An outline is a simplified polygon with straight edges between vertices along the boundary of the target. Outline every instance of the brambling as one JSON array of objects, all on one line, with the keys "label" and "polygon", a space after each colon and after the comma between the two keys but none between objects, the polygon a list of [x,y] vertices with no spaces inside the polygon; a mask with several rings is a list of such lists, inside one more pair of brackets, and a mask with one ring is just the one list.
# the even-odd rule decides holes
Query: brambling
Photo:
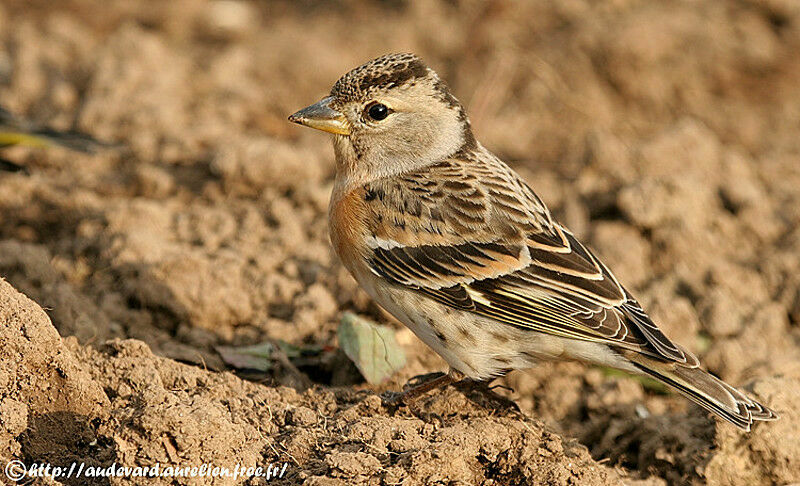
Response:
[{"label": "brambling", "polygon": [[754,421],[775,420],[778,414],[700,368],[697,358],[665,335],[605,265],[566,228],[554,220],[547,207],[522,178],[475,139],[466,112],[438,75],[413,54],[393,54],[374,59],[339,78],[326,98],[288,117],[293,122],[334,134],[336,175],[329,208],[330,240],[345,266],[374,300],[403,323],[450,365],[451,372],[410,392],[420,393],[463,377],[476,381],[488,380],[509,371],[531,367],[540,360],[576,360],[655,378],[676,390],[685,397],[746,431]]}]

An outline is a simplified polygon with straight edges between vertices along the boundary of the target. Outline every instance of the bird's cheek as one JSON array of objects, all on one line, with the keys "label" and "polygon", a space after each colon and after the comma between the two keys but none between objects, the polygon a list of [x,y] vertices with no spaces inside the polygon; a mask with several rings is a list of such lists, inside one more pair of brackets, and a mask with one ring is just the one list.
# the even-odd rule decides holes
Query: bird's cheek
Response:
[{"label": "bird's cheek", "polygon": [[367,142],[367,137],[364,137],[359,134],[354,134],[349,137],[349,142],[356,159],[362,159],[366,155],[369,145]]}]

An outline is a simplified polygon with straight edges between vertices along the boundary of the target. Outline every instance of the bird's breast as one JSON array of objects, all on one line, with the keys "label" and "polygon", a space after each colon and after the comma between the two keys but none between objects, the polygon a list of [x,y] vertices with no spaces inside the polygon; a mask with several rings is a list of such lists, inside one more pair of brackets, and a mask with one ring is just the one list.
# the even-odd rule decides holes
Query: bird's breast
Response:
[{"label": "bird's breast", "polygon": [[366,221],[366,204],[359,190],[352,190],[343,194],[333,193],[329,209],[329,233],[332,245],[345,266],[358,280],[358,275],[365,266],[367,228]]}]

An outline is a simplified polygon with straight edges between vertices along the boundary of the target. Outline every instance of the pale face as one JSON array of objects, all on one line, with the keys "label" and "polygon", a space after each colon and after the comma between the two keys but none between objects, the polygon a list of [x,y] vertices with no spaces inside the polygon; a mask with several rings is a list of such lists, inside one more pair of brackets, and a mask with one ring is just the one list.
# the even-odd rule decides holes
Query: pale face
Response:
[{"label": "pale face", "polygon": [[406,86],[375,92],[365,99],[342,102],[334,101],[333,106],[338,105],[350,128],[349,141],[358,160],[383,172],[390,166],[406,169],[410,165],[418,166],[439,160],[455,152],[464,142],[464,123],[460,118],[460,112],[437,98],[428,83],[418,83],[411,86]]},{"label": "pale face", "polygon": [[403,58],[403,63],[391,64],[365,65],[347,74],[335,84],[330,96],[290,117],[291,121],[336,134],[335,145],[339,170],[367,174],[374,179],[404,172],[437,162],[455,153],[468,142],[475,143],[460,104],[449,93],[436,74],[417,61]]}]

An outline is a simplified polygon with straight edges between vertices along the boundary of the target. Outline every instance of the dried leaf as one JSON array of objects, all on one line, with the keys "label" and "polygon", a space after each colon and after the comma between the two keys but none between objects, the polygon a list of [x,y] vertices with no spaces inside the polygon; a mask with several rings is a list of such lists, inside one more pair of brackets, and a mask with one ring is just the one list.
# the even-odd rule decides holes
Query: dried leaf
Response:
[{"label": "dried leaf", "polygon": [[272,367],[271,360],[272,354],[274,350],[274,345],[268,342],[258,344],[249,346],[238,347],[226,346],[217,346],[215,349],[220,355],[223,361],[230,366],[237,369],[248,369],[262,371],[267,371]]},{"label": "dried leaf", "polygon": [[379,325],[351,313],[344,313],[338,331],[339,345],[344,352],[354,363],[369,384],[377,384],[383,382],[405,365],[406,360],[404,351],[396,341],[394,330],[390,327]]}]

